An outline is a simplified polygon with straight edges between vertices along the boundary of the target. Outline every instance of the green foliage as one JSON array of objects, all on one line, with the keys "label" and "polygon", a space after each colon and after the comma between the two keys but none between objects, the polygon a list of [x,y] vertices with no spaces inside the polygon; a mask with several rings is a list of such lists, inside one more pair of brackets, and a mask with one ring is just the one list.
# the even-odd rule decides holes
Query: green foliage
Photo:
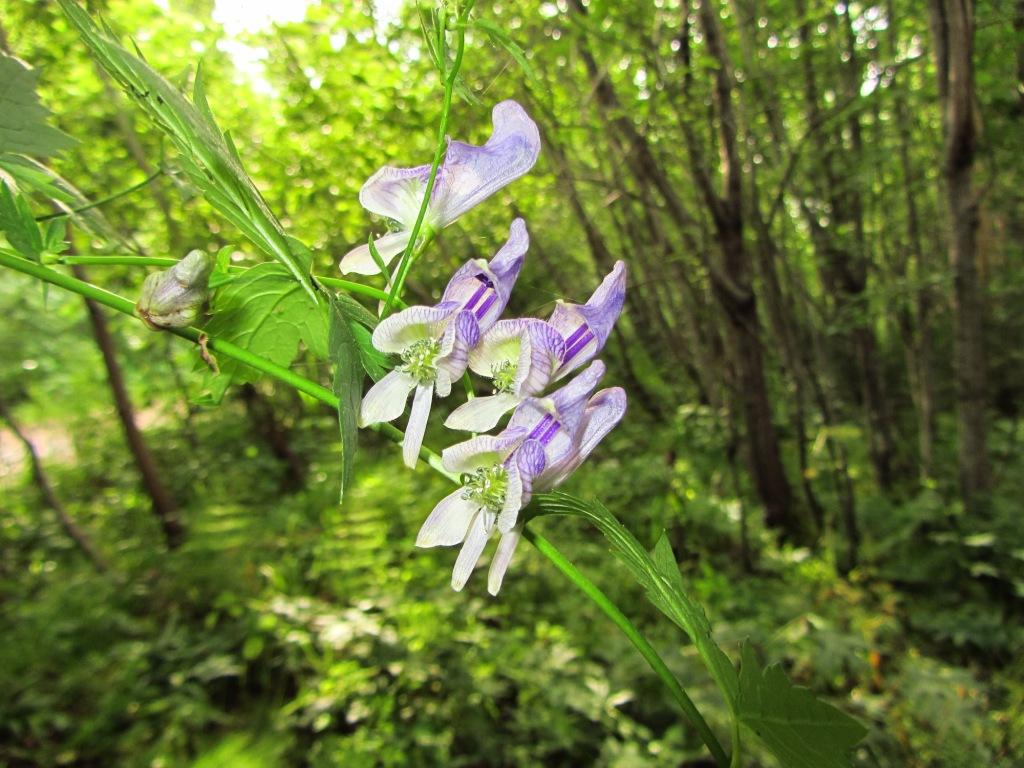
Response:
[{"label": "green foliage", "polygon": [[[285,267],[271,263],[263,263],[249,269],[217,290],[211,303],[212,318],[204,328],[211,336],[229,341],[282,366],[288,366],[295,359],[301,341],[317,358],[326,359],[328,350],[328,319],[325,306],[311,303]],[[233,381],[251,380],[254,372],[229,359],[219,360],[220,374],[210,374],[208,385],[210,398],[218,403]]]},{"label": "green foliage", "polygon": [[218,129],[206,98],[201,69],[197,71],[191,104],[177,88],[151,68],[139,57],[133,56],[118,43],[109,29],[102,29],[72,0],[59,0],[62,8],[104,69],[122,85],[133,99],[174,143],[181,153],[183,166],[192,182],[203,191],[212,205],[247,236],[259,248],[282,263],[315,304],[318,300],[309,277],[309,264],[303,261],[293,242],[286,237],[280,224],[243,168],[238,153],[230,136]]},{"label": "green foliage", "polygon": [[40,103],[36,91],[36,73],[19,60],[0,52],[0,155],[7,153],[20,154],[38,157],[49,157],[74,144],[71,137],[46,123],[51,112]]},{"label": "green foliage", "polygon": [[844,768],[849,765],[849,752],[867,734],[867,729],[848,715],[817,699],[808,689],[792,685],[778,664],[772,665],[762,671],[750,643],[744,643],[742,650],[737,705],[739,721],[764,742],[784,766],[795,768]]},{"label": "green foliage", "polygon": [[643,587],[652,603],[686,633],[702,658],[730,709],[736,710],[737,682],[736,672],[732,664],[713,638],[710,625],[702,607],[685,592],[671,547],[662,534],[651,556],[629,531],[598,501],[587,503],[563,493],[551,493],[539,497],[539,508],[543,514],[575,515],[586,519],[597,527],[608,540],[614,553]]},{"label": "green foliage", "polygon": [[6,182],[0,182],[0,233],[4,234],[10,245],[23,256],[37,262],[41,260],[41,256],[44,249],[43,237],[36,223],[26,200],[20,193],[11,190]]},{"label": "green foliage", "polygon": [[338,418],[341,437],[341,469],[339,502],[343,502],[345,490],[352,478],[358,441],[358,420],[360,404],[362,397],[362,383],[365,377],[360,358],[360,348],[354,336],[352,327],[355,323],[350,317],[351,309],[346,312],[344,299],[340,297],[332,300],[328,343],[330,360],[333,366],[333,390],[338,399]]}]

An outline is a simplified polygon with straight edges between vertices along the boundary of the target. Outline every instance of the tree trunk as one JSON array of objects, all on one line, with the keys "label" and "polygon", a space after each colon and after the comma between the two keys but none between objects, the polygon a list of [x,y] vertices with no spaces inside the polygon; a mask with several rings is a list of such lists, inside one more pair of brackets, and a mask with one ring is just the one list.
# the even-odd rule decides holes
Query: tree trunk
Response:
[{"label": "tree trunk", "polygon": [[[135,419],[134,410],[125,385],[121,368],[117,360],[114,342],[100,306],[89,299],[85,299],[92,331],[103,358],[117,413],[122,425],[129,448],[140,473],[145,489],[151,500],[153,511],[157,518],[169,548],[174,549],[182,543],[184,536],[184,528],[180,520],[177,506],[163,482],[152,455]],[[77,278],[84,281],[89,280],[82,266],[75,265],[71,268]]]},{"label": "tree trunk", "polygon": [[[906,349],[907,369],[914,403],[917,413],[920,476],[924,478],[933,477],[935,431],[936,427],[934,378],[932,372],[931,308],[932,304],[931,288],[920,279],[926,274],[926,261],[921,232],[921,221],[914,184],[917,178],[911,158],[911,117],[901,80],[895,80],[891,87],[893,91],[895,120],[899,136],[899,153],[903,182],[904,201],[907,209],[907,258],[896,258],[898,275],[905,278],[908,274],[907,261],[911,261],[915,266],[919,284],[915,293],[912,311],[905,309],[899,313],[898,321]],[[895,14],[894,3],[890,0],[887,9],[889,20],[890,55],[896,55],[898,41],[898,18]]]},{"label": "tree trunk", "polygon": [[[714,75],[713,102],[718,114],[717,122],[720,153],[721,194],[713,190],[708,171],[699,160],[700,154],[695,138],[690,131],[687,142],[700,189],[711,214],[722,259],[721,270],[711,271],[713,292],[724,313],[729,331],[729,347],[737,378],[737,391],[741,398],[748,445],[748,459],[755,486],[766,511],[766,523],[794,537],[805,537],[809,532],[806,522],[793,504],[791,489],[782,464],[778,437],[775,429],[764,371],[764,357],[756,299],[751,280],[751,260],[744,239],[742,191],[742,168],[739,156],[737,123],[732,96],[732,70],[716,11],[707,0],[701,4],[699,13],[708,51],[717,63]],[[692,69],[687,65],[686,82],[692,81]],[[682,42],[688,59],[689,39]]]},{"label": "tree trunk", "polygon": [[34,482],[45,502],[55,513],[62,528],[67,535],[77,546],[98,572],[103,573],[109,570],[108,565],[86,533],[71,516],[60,500],[43,466],[36,447],[28,436],[20,427],[6,403],[0,399],[0,420],[6,423],[15,436],[23,445],[29,458]]},{"label": "tree trunk", "polygon": [[949,259],[953,274],[954,363],[956,371],[956,392],[958,416],[958,456],[960,484],[965,506],[975,511],[991,481],[987,451],[986,394],[987,374],[983,340],[983,287],[976,264],[979,203],[973,187],[972,174],[976,152],[978,116],[975,111],[973,56],[973,0],[931,0],[930,5],[945,145],[943,172],[946,188],[951,228]]},{"label": "tree trunk", "polygon": [[277,417],[272,403],[251,383],[244,383],[241,388],[240,393],[252,426],[257,435],[270,449],[275,458],[284,463],[285,471],[281,484],[282,491],[294,492],[302,488],[305,483],[307,472],[306,462],[291,446],[287,429]]}]

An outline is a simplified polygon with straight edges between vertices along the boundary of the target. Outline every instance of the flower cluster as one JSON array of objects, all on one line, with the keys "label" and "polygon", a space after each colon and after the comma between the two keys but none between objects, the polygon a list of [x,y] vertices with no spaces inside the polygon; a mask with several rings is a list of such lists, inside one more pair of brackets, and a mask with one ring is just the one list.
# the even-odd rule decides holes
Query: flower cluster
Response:
[{"label": "flower cluster", "polygon": [[[461,477],[461,487],[440,501],[425,521],[415,543],[422,547],[462,545],[451,578],[455,590],[463,588],[491,536],[498,531],[500,540],[489,571],[488,591],[497,594],[522,532],[520,513],[535,492],[552,489],[569,476],[622,417],[626,409],[626,392],[617,387],[594,392],[606,369],[596,356],[604,346],[621,311],[625,293],[625,264],[618,262],[584,305],[559,301],[549,318],[501,319],[530,243],[523,219],[514,220],[506,243],[490,261],[472,259],[455,272],[436,306],[413,306],[381,321],[371,339],[377,350],[399,356],[401,362],[369,390],[361,404],[361,425],[396,420],[404,411],[410,393],[415,393],[403,444],[404,463],[415,467],[434,395],[446,397],[467,368],[493,382],[493,395],[473,398],[454,410],[444,424],[449,428],[480,433],[493,429],[510,410],[513,415],[501,432],[476,436],[442,451],[443,468]],[[517,103],[506,100],[493,109],[494,134],[482,147],[450,141],[424,219],[430,230],[439,229],[532,168],[541,146],[536,126]],[[375,245],[386,264],[407,245],[429,175],[429,165],[411,169],[382,168],[364,186],[359,196],[365,207],[398,223],[400,229],[379,239]],[[341,270],[369,274],[379,271],[366,246],[359,246],[341,260]],[[578,370],[579,374],[549,393],[554,385]]]}]

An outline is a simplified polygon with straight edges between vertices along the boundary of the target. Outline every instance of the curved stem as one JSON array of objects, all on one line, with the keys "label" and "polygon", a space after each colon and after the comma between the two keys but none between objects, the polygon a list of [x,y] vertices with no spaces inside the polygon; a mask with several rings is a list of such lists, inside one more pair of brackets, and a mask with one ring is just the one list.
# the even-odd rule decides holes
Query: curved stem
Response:
[{"label": "curved stem", "polygon": [[[171,267],[178,263],[177,259],[166,257],[154,257],[109,255],[94,255],[92,256],[64,256],[59,259],[59,263],[71,265],[132,266],[142,266]],[[319,283],[325,286],[342,290],[380,300],[386,300],[388,295],[385,291],[352,281],[329,277],[313,276]],[[242,272],[249,268],[241,266],[229,266],[231,272]],[[402,301],[396,300],[396,305],[400,307],[406,306]]]},{"label": "curved stem", "polygon": [[155,171],[142,181],[132,186],[101,199],[90,203],[76,209],[65,211],[61,211],[36,217],[35,220],[41,222],[72,215],[79,214],[98,207],[130,194],[144,187],[156,179],[164,173],[164,169],[160,168]]},{"label": "curved stem", "polygon": [[[719,764],[724,767],[729,761],[722,747],[685,691],[650,644],[614,603],[594,584],[588,579],[552,544],[539,534],[526,528],[523,536],[564,575],[572,581],[627,637],[666,686]],[[102,288],[42,265],[0,250],[0,265],[86,297],[121,313],[134,316],[135,304],[129,300]],[[332,391],[323,386],[228,341],[206,337],[208,348],[273,377],[337,410],[339,401]],[[420,455],[431,467],[453,482],[458,482],[458,478],[444,469],[437,454],[426,448],[421,448]],[[166,329],[173,334],[196,344],[205,334],[195,327]],[[398,444],[404,438],[403,433],[387,422],[371,428]]]},{"label": "curved stem", "polygon": [[522,534],[537,550],[553,563],[558,570],[578,587],[616,626],[630,641],[669,690],[686,717],[698,732],[701,738],[720,766],[724,767],[729,764],[729,759],[720,743],[688,695],[653,647],[614,603],[592,582],[585,576],[550,542],[540,534],[527,527]]}]

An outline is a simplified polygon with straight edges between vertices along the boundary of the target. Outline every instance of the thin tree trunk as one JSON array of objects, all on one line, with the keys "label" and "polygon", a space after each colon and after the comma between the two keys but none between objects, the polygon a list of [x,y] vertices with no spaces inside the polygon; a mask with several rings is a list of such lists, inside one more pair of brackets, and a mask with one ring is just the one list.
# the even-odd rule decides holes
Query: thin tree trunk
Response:
[{"label": "thin tree trunk", "polygon": [[[717,126],[720,149],[721,194],[715,192],[695,137],[687,125],[688,145],[697,183],[712,217],[722,258],[721,269],[711,271],[713,293],[723,311],[728,329],[729,352],[737,376],[736,387],[741,397],[748,447],[748,461],[758,495],[765,507],[767,524],[795,537],[807,536],[809,527],[793,503],[791,490],[782,462],[764,371],[764,353],[761,339],[756,297],[751,280],[751,260],[744,239],[742,191],[742,169],[739,156],[736,118],[732,93],[732,70],[716,12],[708,2],[702,2],[699,12],[708,51],[717,63],[714,74],[713,101],[718,114]],[[687,84],[693,80],[689,58],[689,30],[686,22],[682,44]]]},{"label": "thin tree trunk", "polygon": [[281,485],[282,490],[292,492],[299,490],[304,486],[307,473],[307,466],[305,461],[291,446],[287,429],[276,416],[273,404],[251,383],[244,383],[241,388],[241,397],[254,430],[259,437],[270,449],[273,455],[286,466]]},{"label": "thin tree trunk", "polygon": [[931,0],[930,6],[940,98],[943,110],[945,153],[943,168],[951,228],[949,259],[953,274],[953,316],[958,422],[958,456],[960,484],[965,506],[975,511],[990,482],[990,470],[987,449],[986,391],[987,373],[983,339],[983,287],[977,267],[977,231],[979,223],[979,202],[973,186],[972,176],[976,152],[978,115],[975,110],[973,58],[974,10],[972,0]]},{"label": "thin tree trunk", "polygon": [[[906,264],[909,259],[915,266],[919,284],[915,293],[912,312],[905,309],[900,312],[898,322],[905,342],[908,374],[917,415],[920,475],[924,478],[933,477],[935,432],[935,388],[932,367],[931,309],[932,303],[931,288],[920,279],[926,272],[926,261],[922,238],[917,195],[914,189],[916,176],[911,158],[911,118],[906,99],[906,91],[899,80],[893,83],[895,121],[899,137],[899,153],[903,182],[904,201],[907,209],[907,259],[897,257],[896,262],[899,275],[906,278],[908,272]],[[898,18],[895,14],[894,3],[890,0],[888,4],[890,51],[895,56],[898,42]]]},{"label": "thin tree trunk", "polygon": [[[184,528],[180,520],[177,505],[164,484],[154,459],[136,422],[134,411],[116,355],[114,342],[105,318],[99,305],[89,299],[85,299],[88,314],[94,337],[101,352],[115,405],[131,453],[140,473],[145,489],[151,500],[153,511],[157,518],[169,548],[174,549],[182,543],[184,536]],[[81,265],[76,265],[71,268],[78,279],[87,281],[88,277]]]},{"label": "thin tree trunk", "polygon": [[43,466],[37,449],[27,434],[23,431],[5,402],[0,399],[0,419],[5,423],[24,447],[29,458],[34,482],[47,506],[51,508],[56,515],[63,530],[90,562],[97,572],[104,573],[109,570],[109,566],[89,537],[71,516],[60,500]]}]

